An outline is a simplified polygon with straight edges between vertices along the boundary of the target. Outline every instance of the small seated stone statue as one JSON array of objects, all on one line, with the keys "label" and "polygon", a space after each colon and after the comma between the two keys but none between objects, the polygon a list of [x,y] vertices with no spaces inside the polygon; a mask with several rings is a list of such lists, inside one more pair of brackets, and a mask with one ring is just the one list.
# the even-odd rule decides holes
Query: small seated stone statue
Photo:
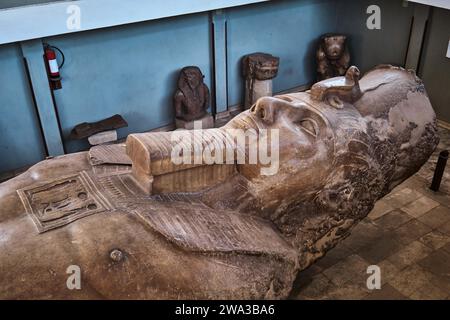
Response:
[{"label": "small seated stone statue", "polygon": [[178,86],[173,98],[175,110],[176,124],[177,128],[181,128],[192,129],[192,122],[198,120],[202,120],[203,129],[213,127],[213,121],[212,116],[208,114],[207,110],[209,106],[209,89],[203,81],[204,76],[199,68],[195,66],[189,66],[183,68],[180,72],[178,82]]},{"label": "small seated stone statue", "polygon": [[[242,112],[221,128],[130,134],[125,144],[95,146],[88,152],[80,152],[42,161],[17,177],[0,184],[0,299],[283,299],[288,297],[297,276],[349,235],[353,226],[366,217],[376,202],[420,169],[434,151],[439,141],[435,114],[422,82],[415,74],[400,68],[386,65],[375,68],[360,79],[358,69],[354,66],[343,76],[317,83],[310,91],[261,98],[248,110]],[[277,170],[267,173],[268,162],[220,161],[230,151],[249,155],[252,139],[242,139],[242,149],[234,149],[233,141],[224,140],[229,132],[250,132],[268,140],[278,136],[280,141],[270,150]],[[181,87],[185,90],[185,80],[190,91],[182,91],[178,98],[190,108],[186,101],[196,94],[199,102],[206,98],[206,88],[200,86],[199,69],[190,69],[193,73],[183,73]],[[68,267],[79,266],[81,281],[81,290],[67,290]],[[196,153],[176,151],[180,146],[203,150],[203,156],[214,153],[214,162],[205,158],[195,161]]]},{"label": "small seated stone statue", "polygon": [[317,75],[318,81],[339,76],[343,76],[346,72],[350,65],[350,55],[347,44],[347,38],[345,35],[333,34],[326,34],[321,37],[318,49],[316,54],[317,70]]}]

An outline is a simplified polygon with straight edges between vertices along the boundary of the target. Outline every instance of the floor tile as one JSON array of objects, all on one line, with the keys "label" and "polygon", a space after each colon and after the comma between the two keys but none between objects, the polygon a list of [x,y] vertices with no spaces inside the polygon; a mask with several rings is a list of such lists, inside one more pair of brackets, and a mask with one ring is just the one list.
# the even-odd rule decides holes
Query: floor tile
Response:
[{"label": "floor tile", "polygon": [[305,300],[314,299],[323,299],[326,293],[331,290],[335,288],[331,281],[327,278],[321,273],[319,273],[313,277],[310,283],[305,287],[300,290],[294,297],[298,299],[307,299]]},{"label": "floor tile", "polygon": [[433,284],[436,279],[434,275],[417,265],[413,265],[408,267],[399,273],[397,277],[388,283],[402,294],[409,297],[413,299],[445,299],[448,294],[439,288],[434,286]]},{"label": "floor tile", "polygon": [[418,218],[418,220],[430,227],[434,229],[439,227],[450,220],[450,208],[441,205],[431,210],[422,216]]},{"label": "floor tile", "polygon": [[395,210],[390,212],[384,215],[378,219],[374,222],[377,227],[378,225],[381,229],[386,230],[393,230],[399,227],[413,218],[405,212],[399,209]]},{"label": "floor tile", "polygon": [[366,296],[364,300],[409,300],[409,298],[401,293],[389,284],[388,284],[381,286],[383,287],[379,290],[375,290],[371,291],[369,295]]},{"label": "floor tile", "polygon": [[411,216],[417,218],[423,215],[432,209],[440,205],[439,203],[426,196],[423,196],[405,206],[401,209]]},{"label": "floor tile", "polygon": [[400,271],[397,267],[387,260],[383,260],[382,262],[376,264],[380,267],[381,275],[381,284],[383,285],[387,283],[396,277]]},{"label": "floor tile", "polygon": [[371,220],[375,220],[379,218],[389,212],[395,209],[386,202],[387,201],[379,200],[375,205],[373,209],[369,214],[368,216]]},{"label": "floor tile", "polygon": [[426,234],[433,230],[433,229],[416,219],[412,219],[398,228],[392,231],[396,237],[402,244],[406,245]]},{"label": "floor tile", "polygon": [[358,251],[359,249],[372,243],[376,239],[383,235],[384,233],[382,229],[374,223],[369,220],[371,219],[367,219],[362,221],[351,230],[351,234],[342,242],[348,248],[354,252]]},{"label": "floor tile", "polygon": [[421,197],[423,195],[422,194],[410,188],[405,188],[396,192],[392,192],[383,199],[387,202],[387,204],[394,208],[399,208],[404,206]]},{"label": "floor tile", "polygon": [[316,265],[322,269],[326,269],[334,265],[352,254],[352,251],[348,248],[342,243],[340,243],[334,248],[327,252],[325,256],[318,260],[315,264]]},{"label": "floor tile", "polygon": [[437,228],[437,230],[450,236],[450,221],[445,223],[444,224]]},{"label": "floor tile", "polygon": [[422,243],[418,241],[414,241],[394,254],[387,259],[396,267],[400,270],[419,261],[425,257],[432,252],[432,249],[426,246]]},{"label": "floor tile", "polygon": [[435,230],[421,237],[419,240],[421,242],[430,248],[434,250],[436,250],[440,248],[445,246],[446,244],[450,243],[450,236],[447,236],[447,235],[436,230]]},{"label": "floor tile", "polygon": [[429,189],[429,185],[424,185],[421,189],[417,190],[419,191],[424,195],[438,202],[442,205],[448,207],[450,207],[450,198],[449,194],[439,191],[436,192]]},{"label": "floor tile", "polygon": [[370,290],[365,286],[355,285],[351,284],[347,284],[341,286],[333,287],[333,289],[326,293],[324,299],[331,300],[361,300],[370,294]]},{"label": "floor tile", "polygon": [[353,285],[365,285],[368,276],[367,273],[367,268],[370,264],[359,256],[355,254],[353,254],[329,268],[323,271],[323,273],[334,285],[339,286],[350,283]]},{"label": "floor tile", "polygon": [[368,245],[358,250],[358,254],[367,261],[371,264],[377,264],[390,256],[394,253],[398,251],[402,248],[402,244],[397,240],[392,232],[387,232],[387,233],[373,241]]},{"label": "floor tile", "polygon": [[440,249],[430,254],[419,262],[418,263],[423,269],[435,275],[436,279],[435,285],[439,287],[444,290],[450,294],[450,253],[449,253],[443,249]]},{"label": "floor tile", "polygon": [[315,264],[311,265],[311,266],[304,270],[299,272],[293,285],[293,289],[291,293],[291,295],[297,295],[304,289],[310,285],[313,281],[315,276],[317,276],[323,270]]}]

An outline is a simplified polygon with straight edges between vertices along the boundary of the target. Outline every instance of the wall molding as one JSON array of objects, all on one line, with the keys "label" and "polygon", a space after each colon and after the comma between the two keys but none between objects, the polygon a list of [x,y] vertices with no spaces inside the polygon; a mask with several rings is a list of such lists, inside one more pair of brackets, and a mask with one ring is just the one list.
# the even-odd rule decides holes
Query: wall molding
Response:
[{"label": "wall molding", "polygon": [[[65,1],[11,8],[0,10],[0,44],[16,42],[58,35],[97,29],[182,15],[210,11],[256,3],[271,1],[269,0],[188,0],[126,0],[78,0],[76,1]],[[67,22],[73,11],[69,11],[70,6],[78,6],[80,14],[80,29],[68,29]]]},{"label": "wall molding", "polygon": [[427,5],[432,6],[448,9],[450,9],[450,2],[447,0],[409,0],[409,2],[413,2]]},{"label": "wall molding", "polygon": [[55,156],[64,154],[64,149],[60,131],[58,118],[54,104],[50,87],[43,55],[43,46],[42,41],[39,39],[22,42],[20,43],[30,82],[35,104],[39,118],[48,157],[49,156]]},{"label": "wall molding", "polygon": [[406,69],[410,69],[415,70],[417,74],[418,71],[421,55],[425,37],[427,25],[430,15],[432,9],[428,6],[420,5],[416,5],[414,9],[414,17],[411,32],[405,65]]}]

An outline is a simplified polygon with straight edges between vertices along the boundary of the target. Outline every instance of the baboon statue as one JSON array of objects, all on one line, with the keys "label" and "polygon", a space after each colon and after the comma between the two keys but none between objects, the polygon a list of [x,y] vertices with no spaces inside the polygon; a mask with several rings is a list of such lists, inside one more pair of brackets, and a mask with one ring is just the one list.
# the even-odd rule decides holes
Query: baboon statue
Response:
[{"label": "baboon statue", "polygon": [[347,38],[345,35],[333,34],[326,34],[321,37],[319,47],[316,54],[317,68],[317,75],[318,81],[339,76],[343,76],[346,72],[350,65],[350,56],[347,44]]}]

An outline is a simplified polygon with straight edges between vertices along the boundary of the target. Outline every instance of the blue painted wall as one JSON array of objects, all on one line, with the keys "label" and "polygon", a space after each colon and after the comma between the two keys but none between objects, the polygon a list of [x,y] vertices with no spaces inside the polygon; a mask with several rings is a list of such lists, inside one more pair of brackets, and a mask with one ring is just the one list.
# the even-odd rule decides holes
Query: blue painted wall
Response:
[{"label": "blue painted wall", "polygon": [[27,78],[20,48],[18,44],[13,44],[0,47],[0,144],[0,172],[12,170],[33,164],[45,158],[45,149],[33,101],[32,95]]},{"label": "blue painted wall", "polygon": [[88,148],[88,143],[68,139],[71,130],[77,123],[97,121],[117,113],[125,118],[129,126],[118,131],[121,138],[132,132],[141,132],[173,123],[172,95],[176,86],[179,70],[186,65],[198,65],[205,75],[205,82],[211,89],[211,59],[209,19],[208,14],[205,13],[142,23],[45,39],[45,41],[62,49],[66,58],[66,62],[62,70],[63,88],[55,92],[55,99],[62,129],[66,151],[73,152]]},{"label": "blue painted wall", "polygon": [[336,21],[336,1],[330,0],[303,0],[301,1],[279,1],[241,8],[227,9],[228,77],[228,102],[230,106],[240,104],[243,99],[244,86],[241,74],[241,58],[246,54],[257,52],[267,52],[280,57],[280,66],[278,75],[273,82],[273,91],[277,92],[313,82],[316,76],[314,60],[318,37],[324,33],[335,31]]},{"label": "blue painted wall", "polygon": [[[405,8],[402,0],[338,0],[337,13],[337,27],[335,31],[349,35],[349,45],[352,58],[352,63],[358,66],[363,73],[377,65],[386,63],[403,66],[405,64],[414,7],[415,5],[411,3]],[[378,5],[381,10],[381,30],[369,30],[366,25],[366,21],[369,16],[366,12],[369,5]]]}]

